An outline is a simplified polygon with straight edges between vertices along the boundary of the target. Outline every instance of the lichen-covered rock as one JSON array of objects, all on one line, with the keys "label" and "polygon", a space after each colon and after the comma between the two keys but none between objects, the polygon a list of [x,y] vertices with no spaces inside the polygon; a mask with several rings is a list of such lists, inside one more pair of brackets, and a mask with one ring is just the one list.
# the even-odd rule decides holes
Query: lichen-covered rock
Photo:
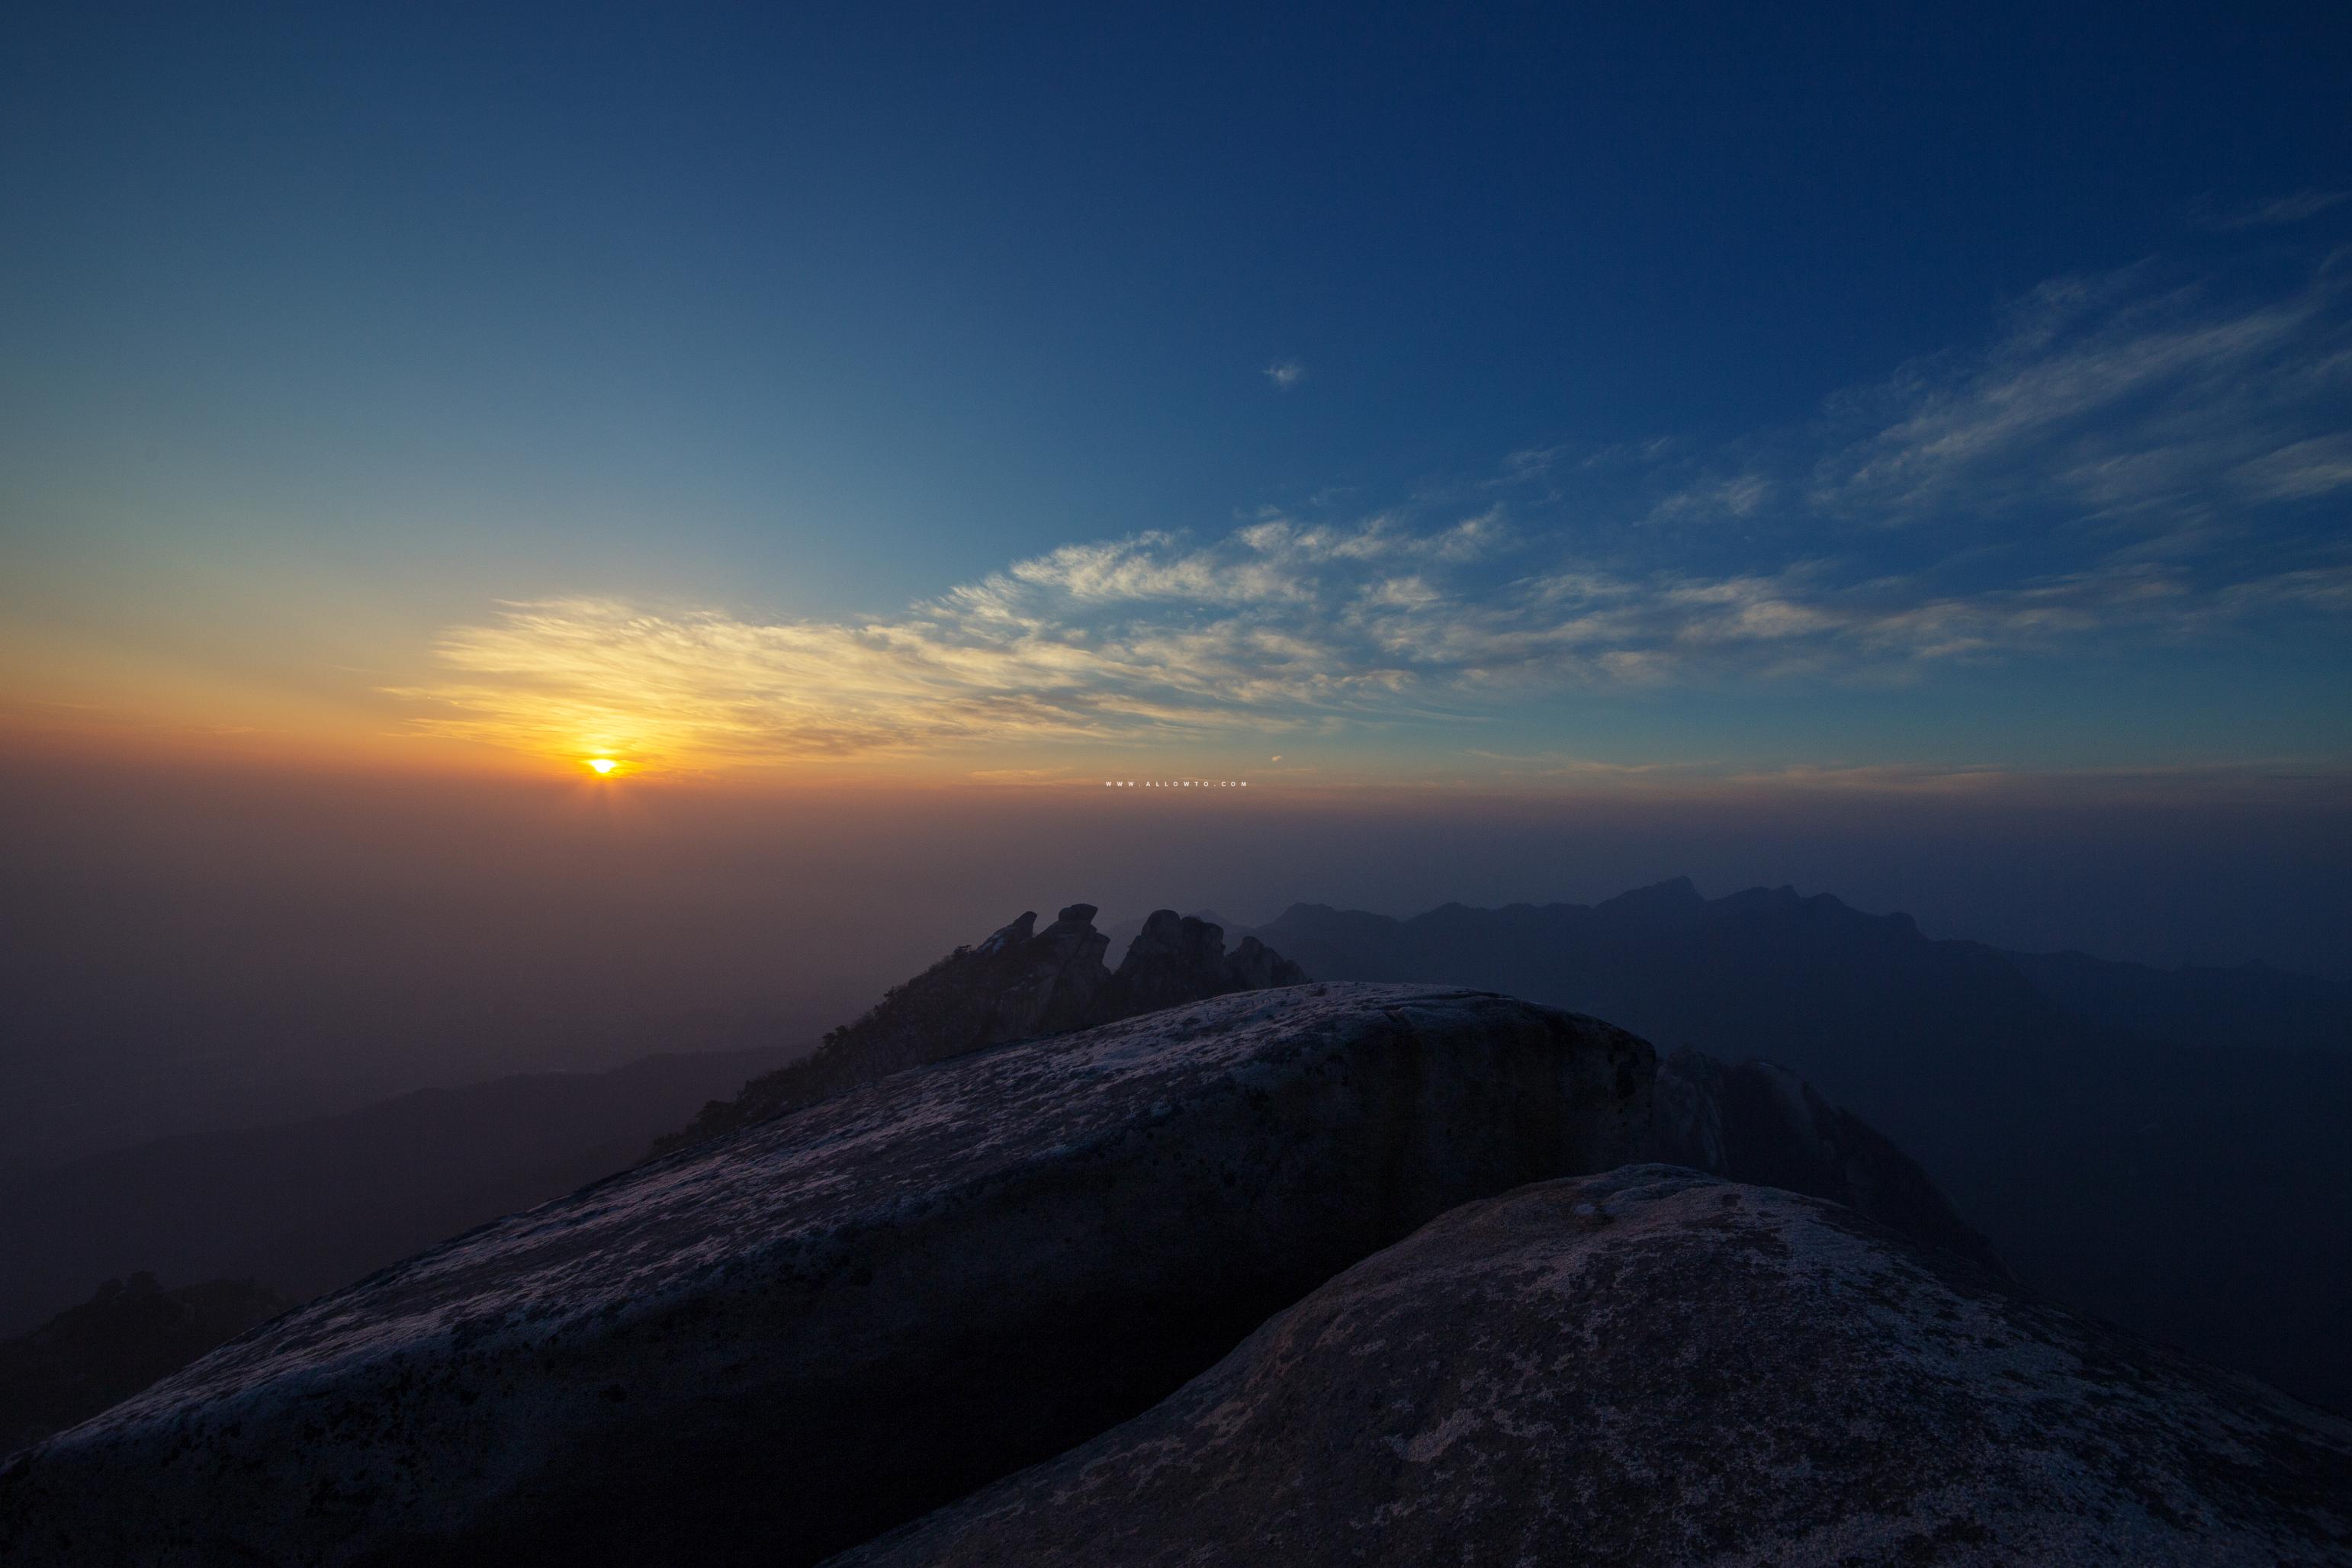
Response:
[{"label": "lichen-covered rock", "polygon": [[1839,1202],[1917,1241],[1954,1252],[1998,1273],[2008,1273],[1988,1238],[1967,1224],[1917,1163],[1875,1129],[1829,1100],[1805,1079],[1761,1058],[1727,1064],[1685,1046],[1659,1060],[1653,1092],[1653,1135],[1644,1157],[1750,1184],[1776,1187]]},{"label": "lichen-covered rock", "polygon": [[1538,1185],[1459,1209],[1330,1282],[1267,1323],[1217,1366],[1139,1418],[838,1560],[841,1568],[910,1568],[916,1564],[1324,1564],[2338,1563],[2352,1560],[2352,1424],[2013,1289],[1949,1253],[1919,1248],[1841,1206],[1663,1165]]},{"label": "lichen-covered rock", "polygon": [[1214,1362],[1275,1310],[1449,1207],[1538,1178],[1618,1165],[1647,1135],[1650,1047],[1608,1025],[1482,993],[1362,984],[1251,993],[909,1071],[651,1163],[478,1230],[288,1315],[0,1469],[0,1560],[10,1563],[805,1563],[867,1538],[1140,1412]]},{"label": "lichen-covered rock", "polygon": [[656,1142],[660,1154],[768,1119],[890,1073],[994,1045],[1060,1034],[1238,991],[1305,984],[1309,977],[1297,965],[1249,937],[1235,954],[1225,955],[1221,927],[1164,910],[1153,914],[1115,973],[1103,963],[1108,940],[1092,925],[1097,907],[1082,903],[1065,907],[1052,924],[1037,931],[1034,912],[1025,912],[974,946],[961,948],[890,992],[856,1022],[831,1031],[814,1054],[751,1080],[731,1100],[709,1101],[690,1125]]}]

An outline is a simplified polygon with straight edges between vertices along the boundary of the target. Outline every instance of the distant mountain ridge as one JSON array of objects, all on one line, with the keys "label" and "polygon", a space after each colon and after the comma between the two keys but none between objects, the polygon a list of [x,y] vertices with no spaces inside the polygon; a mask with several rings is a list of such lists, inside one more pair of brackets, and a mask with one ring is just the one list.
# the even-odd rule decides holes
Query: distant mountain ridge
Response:
[{"label": "distant mountain ridge", "polygon": [[2149,1038],[2187,1046],[2253,1038],[2352,1051],[2352,987],[2255,963],[2233,968],[2183,965],[2171,969],[2099,959],[2077,951],[2040,953],[1997,950],[2047,996],[2081,1018]]},{"label": "distant mountain ridge", "polygon": [[[2352,986],[2256,963],[2231,968],[2183,964],[2174,968],[2097,958],[2080,952],[2029,952],[1951,938],[1948,945],[1980,950],[2002,959],[2048,1000],[2084,1021],[2153,1039],[2191,1046],[2257,1038],[2271,1044],[2352,1050]],[[1870,917],[1829,893],[1800,897],[1791,887],[1755,888],[1708,900],[1688,877],[1676,877],[1587,906],[1563,902],[1484,909],[1454,902],[1403,919],[1318,904],[1296,903],[1254,932],[1310,960],[1332,942],[1335,961],[1352,966],[1376,962],[1407,969],[1427,957],[1427,934],[1476,916],[1551,921],[1565,929],[1580,915],[1632,928],[1684,929],[1799,902],[1822,911],[1841,910],[1916,933],[1916,922],[1906,913]]]},{"label": "distant mountain ridge", "polygon": [[[2269,971],[2161,971],[2062,955],[2013,955],[1975,942],[1929,940],[1907,915],[1868,915],[1829,895],[1757,888],[1708,900],[1685,878],[1590,905],[1444,906],[1406,920],[1300,903],[1260,929],[1321,978],[1461,984],[1497,990],[1604,1018],[1669,1048],[1685,1044],[1720,1058],[1763,1057],[1803,1076],[1916,1158],[2029,1285],[2322,1403],[2352,1410],[2352,1336],[2346,1333],[2344,1261],[2352,1241],[2352,1052],[2338,1048],[2325,984]],[[2317,1019],[2315,1029],[2281,1040],[2264,1031],[2280,1018]],[[2144,1034],[2116,1023],[2152,1015],[2164,1026]],[[2203,998],[2200,1012],[2167,1012],[2179,995]]]}]

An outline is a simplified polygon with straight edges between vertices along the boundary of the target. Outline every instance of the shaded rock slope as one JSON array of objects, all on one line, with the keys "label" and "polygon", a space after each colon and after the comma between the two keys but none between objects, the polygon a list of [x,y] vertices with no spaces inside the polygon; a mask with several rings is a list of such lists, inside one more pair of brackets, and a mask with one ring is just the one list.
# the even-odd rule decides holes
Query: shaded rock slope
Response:
[{"label": "shaded rock slope", "polygon": [[786,1045],[738,1051],[649,1057],[607,1071],[520,1074],[471,1085],[419,1090],[373,1105],[305,1121],[174,1137],[47,1168],[0,1174],[0,1335],[24,1333],[87,1295],[93,1281],[147,1269],[173,1281],[256,1277],[300,1300],[342,1286],[487,1220],[559,1196],[641,1159],[650,1141],[708,1101],[805,1049]]},{"label": "shaded rock slope", "polygon": [[[1652,1052],[1608,1025],[1489,994],[1395,985],[1310,985],[1223,997],[898,1075],[650,1163],[467,1235],[281,1318],[122,1405],[0,1467],[0,1559],[10,1563],[806,1563],[858,1542],[1139,1414],[1215,1362],[1272,1312],[1446,1209],[1533,1180],[1619,1166],[1649,1138]],[[1012,927],[1003,947],[1034,953],[1035,938]]]},{"label": "shaded rock slope", "polygon": [[295,1301],[254,1280],[218,1279],[166,1290],[151,1272],[103,1282],[89,1300],[68,1309],[26,1335],[0,1343],[0,1457],[100,1412],[223,1343],[294,1306]]},{"label": "shaded rock slope", "polygon": [[1518,1563],[2339,1563],[2352,1559],[2352,1424],[2009,1289],[1991,1276],[1820,1201],[1652,1164],[1530,1187],[1455,1210],[1276,1316],[1214,1368],[1138,1419],[839,1560],[838,1568],[960,1564]]},{"label": "shaded rock slope", "polygon": [[2009,1273],[1988,1239],[1966,1223],[1922,1169],[1894,1143],[1804,1079],[1775,1063],[1755,1059],[1729,1065],[1685,1047],[1659,1060],[1654,1083],[1652,1135],[1644,1157],[1754,1184],[1777,1187],[1844,1205],[1916,1241],[1947,1250],[2000,1275]]},{"label": "shaded rock slope", "polygon": [[984,1047],[1061,1034],[1231,993],[1306,983],[1307,973],[1251,936],[1228,955],[1219,926],[1163,909],[1146,919],[1114,972],[1102,963],[1109,940],[1093,925],[1097,906],[1075,903],[1041,931],[1027,911],[973,947],[960,948],[919,976],[889,990],[882,1001],[854,1023],[829,1032],[813,1056],[751,1080],[730,1100],[709,1102],[691,1124],[656,1142],[661,1154],[808,1104],[857,1083]]},{"label": "shaded rock slope", "polygon": [[1405,982],[1491,989],[1608,1019],[1668,1049],[1685,1045],[1728,1060],[1758,1056],[1782,1064],[1880,1131],[1919,1163],[2029,1286],[2340,1411],[2352,1414],[2352,1332],[2347,1332],[2345,1263],[2352,1244],[2352,1058],[2310,984],[2258,971],[2181,974],[2001,952],[1972,942],[1930,940],[1906,915],[1868,915],[1831,897],[1759,888],[1711,900],[1680,879],[1589,906],[1444,907],[1404,921],[1300,904],[1258,931],[1321,979]]}]

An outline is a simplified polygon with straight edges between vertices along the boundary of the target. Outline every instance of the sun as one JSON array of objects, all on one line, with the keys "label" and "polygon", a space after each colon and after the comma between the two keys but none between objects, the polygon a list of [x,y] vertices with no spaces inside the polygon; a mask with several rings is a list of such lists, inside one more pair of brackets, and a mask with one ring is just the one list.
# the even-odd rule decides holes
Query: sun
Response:
[{"label": "sun", "polygon": [[620,765],[616,760],[607,757],[597,757],[585,760],[584,765],[600,775],[609,775],[615,772]]}]

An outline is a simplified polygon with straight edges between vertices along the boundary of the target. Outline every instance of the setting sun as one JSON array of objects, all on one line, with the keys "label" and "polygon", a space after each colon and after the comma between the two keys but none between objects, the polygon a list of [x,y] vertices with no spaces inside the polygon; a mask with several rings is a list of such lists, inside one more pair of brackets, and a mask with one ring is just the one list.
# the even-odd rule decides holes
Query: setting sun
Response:
[{"label": "setting sun", "polygon": [[598,757],[586,760],[585,766],[601,775],[609,775],[618,768],[619,764],[614,758]]}]

